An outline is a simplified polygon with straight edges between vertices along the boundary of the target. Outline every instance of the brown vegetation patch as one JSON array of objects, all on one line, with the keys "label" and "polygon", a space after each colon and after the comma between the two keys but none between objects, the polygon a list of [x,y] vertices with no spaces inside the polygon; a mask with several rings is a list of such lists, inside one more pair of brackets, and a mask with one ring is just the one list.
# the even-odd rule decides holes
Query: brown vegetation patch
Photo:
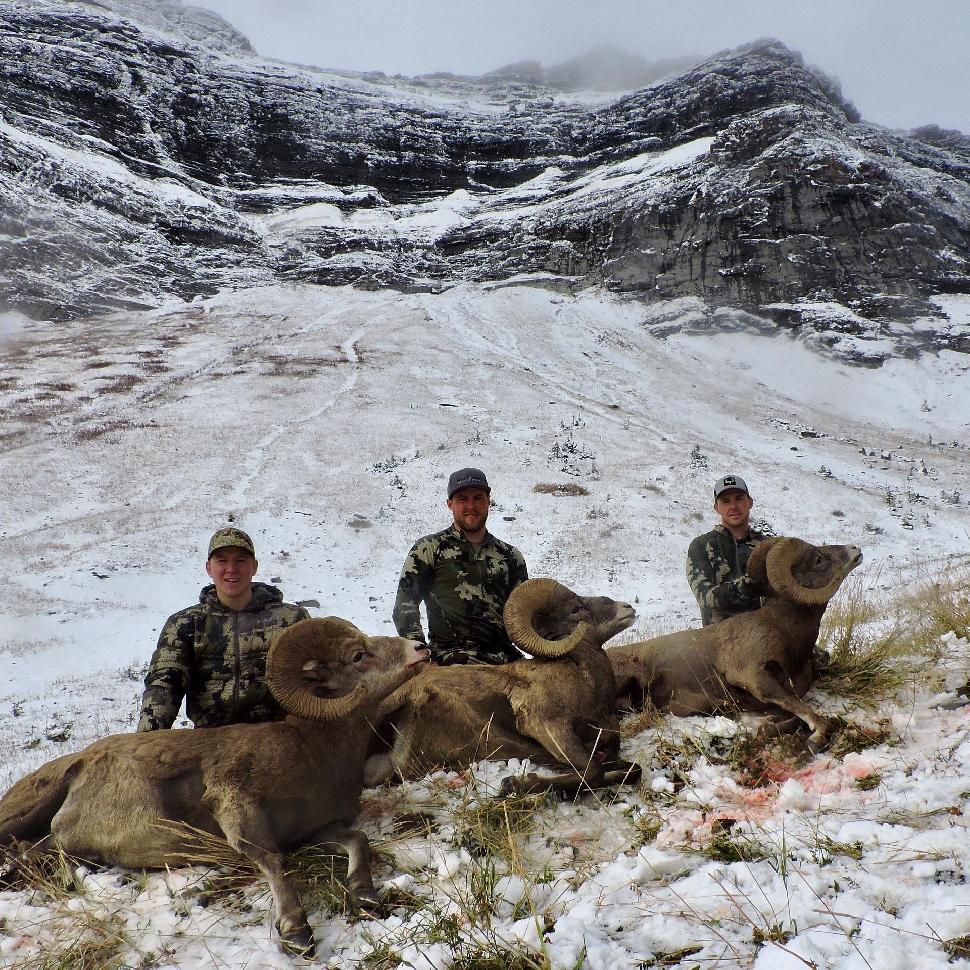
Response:
[{"label": "brown vegetation patch", "polygon": [[963,936],[946,940],[942,944],[943,949],[951,956],[951,963],[958,959],[970,959],[970,934]]},{"label": "brown vegetation patch", "polygon": [[153,425],[135,424],[126,419],[115,419],[98,422],[78,429],[74,432],[75,439],[79,441],[91,441],[113,432],[134,428],[152,427]]},{"label": "brown vegetation patch", "polygon": [[125,393],[132,390],[143,382],[143,375],[135,374],[125,374],[107,380],[109,381],[97,389],[99,394],[112,394]]},{"label": "brown vegetation patch", "polygon": [[101,369],[114,366],[114,362],[110,361],[93,360],[88,362],[84,365],[85,369]]},{"label": "brown vegetation patch", "polygon": [[170,372],[171,368],[160,361],[156,360],[150,360],[143,362],[139,362],[137,365],[144,375],[156,375]]},{"label": "brown vegetation patch", "polygon": [[567,483],[536,483],[533,487],[533,493],[548,494],[558,496],[586,496],[590,494],[588,489],[583,486],[576,483],[569,482]]},{"label": "brown vegetation patch", "polygon": [[333,357],[292,357],[281,355],[267,355],[262,360],[269,368],[263,372],[268,376],[293,377],[313,377],[323,368],[332,368],[356,362],[345,356]]}]

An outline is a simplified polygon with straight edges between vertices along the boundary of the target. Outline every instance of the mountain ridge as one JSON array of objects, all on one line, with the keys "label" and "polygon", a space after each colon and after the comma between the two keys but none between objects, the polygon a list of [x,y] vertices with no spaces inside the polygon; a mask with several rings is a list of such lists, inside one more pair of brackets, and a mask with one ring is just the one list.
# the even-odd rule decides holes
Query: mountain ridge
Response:
[{"label": "mountain ridge", "polygon": [[[198,43],[213,16],[164,0],[148,25],[133,22],[148,6],[136,0],[90,5],[17,0],[0,11],[1,124],[2,308],[49,319],[68,319],[277,281],[419,290],[522,278],[569,289],[595,285],[645,301],[699,299],[712,310],[732,308],[795,330],[844,332],[847,318],[870,345],[846,358],[876,364],[887,354],[970,347],[961,329],[942,326],[929,338],[925,321],[942,320],[934,295],[970,292],[970,158],[964,137],[928,126],[915,138],[863,122],[833,81],[775,40],[756,41],[624,96],[594,104],[554,92],[523,99],[518,85],[446,76],[411,79],[294,67],[258,58],[231,28],[215,32],[213,46]],[[819,309],[831,303],[848,312],[827,315]]]}]

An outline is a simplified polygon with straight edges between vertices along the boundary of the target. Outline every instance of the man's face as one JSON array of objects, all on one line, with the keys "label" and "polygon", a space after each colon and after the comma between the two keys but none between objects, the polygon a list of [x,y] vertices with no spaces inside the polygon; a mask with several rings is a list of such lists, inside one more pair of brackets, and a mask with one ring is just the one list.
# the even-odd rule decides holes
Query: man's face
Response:
[{"label": "man's face", "polygon": [[483,489],[475,487],[461,488],[453,494],[451,498],[447,500],[447,506],[452,511],[455,524],[465,532],[475,533],[484,528],[487,518],[490,502],[489,493]]},{"label": "man's face", "polygon": [[206,564],[206,571],[215,584],[217,594],[222,601],[231,601],[249,593],[252,580],[258,565],[256,559],[246,550],[235,547],[224,547],[213,552]]},{"label": "man's face", "polygon": [[728,529],[740,529],[748,526],[749,522],[750,512],[753,506],[753,501],[747,493],[737,489],[727,489],[718,496],[714,504],[714,510],[720,516],[722,524]]}]

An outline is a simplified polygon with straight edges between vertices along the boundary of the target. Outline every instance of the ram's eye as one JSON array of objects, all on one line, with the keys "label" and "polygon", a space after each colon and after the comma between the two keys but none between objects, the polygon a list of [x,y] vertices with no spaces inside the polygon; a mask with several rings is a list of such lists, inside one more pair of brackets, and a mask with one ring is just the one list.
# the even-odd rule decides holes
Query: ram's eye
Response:
[{"label": "ram's eye", "polygon": [[362,661],[366,653],[362,650],[359,650],[353,655],[352,662],[356,664]]}]

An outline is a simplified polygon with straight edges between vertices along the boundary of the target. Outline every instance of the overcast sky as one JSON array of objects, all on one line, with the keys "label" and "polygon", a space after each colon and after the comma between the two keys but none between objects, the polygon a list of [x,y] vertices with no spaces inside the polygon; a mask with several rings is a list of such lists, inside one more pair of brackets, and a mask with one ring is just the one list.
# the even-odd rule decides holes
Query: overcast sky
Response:
[{"label": "overcast sky", "polygon": [[242,31],[260,54],[293,62],[329,67],[411,74],[439,71],[479,74],[518,60],[535,59],[549,65],[601,44],[611,44],[650,58],[711,53],[764,36],[777,37],[841,80],[844,91],[868,120],[904,129],[931,122],[970,133],[970,0],[661,0],[347,0],[194,0],[195,4],[216,11]]}]

